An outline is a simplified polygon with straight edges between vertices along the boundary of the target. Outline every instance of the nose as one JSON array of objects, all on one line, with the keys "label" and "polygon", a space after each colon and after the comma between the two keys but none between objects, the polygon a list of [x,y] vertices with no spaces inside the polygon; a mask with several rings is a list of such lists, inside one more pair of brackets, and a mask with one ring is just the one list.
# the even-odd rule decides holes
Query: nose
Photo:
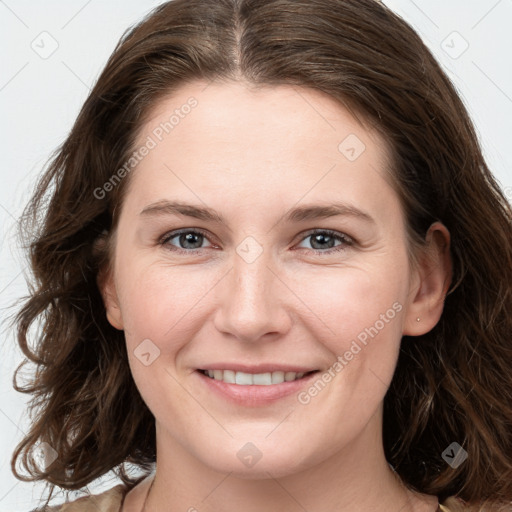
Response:
[{"label": "nose", "polygon": [[270,266],[273,266],[265,251],[255,261],[249,262],[235,253],[233,267],[218,288],[217,295],[219,305],[215,313],[214,324],[218,331],[242,341],[254,341],[279,338],[289,330],[292,324],[289,308],[287,302],[293,295],[286,285],[286,279]]}]

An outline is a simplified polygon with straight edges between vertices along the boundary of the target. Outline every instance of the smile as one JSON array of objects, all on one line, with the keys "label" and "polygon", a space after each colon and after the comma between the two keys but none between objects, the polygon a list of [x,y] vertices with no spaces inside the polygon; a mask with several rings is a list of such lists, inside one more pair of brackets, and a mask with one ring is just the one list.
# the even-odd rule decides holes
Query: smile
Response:
[{"label": "smile", "polygon": [[208,377],[215,380],[230,384],[245,385],[254,385],[269,386],[302,379],[305,376],[316,372],[316,370],[304,373],[279,371],[260,373],[248,373],[240,371],[228,370],[198,370]]},{"label": "smile", "polygon": [[300,368],[307,371],[294,371],[289,370],[264,371],[268,368],[258,368],[258,374],[230,369],[220,369],[223,367],[214,369],[199,369],[194,372],[199,378],[200,382],[215,396],[238,406],[253,407],[270,405],[278,400],[296,395],[309,385],[320,370],[309,371],[305,368]]}]

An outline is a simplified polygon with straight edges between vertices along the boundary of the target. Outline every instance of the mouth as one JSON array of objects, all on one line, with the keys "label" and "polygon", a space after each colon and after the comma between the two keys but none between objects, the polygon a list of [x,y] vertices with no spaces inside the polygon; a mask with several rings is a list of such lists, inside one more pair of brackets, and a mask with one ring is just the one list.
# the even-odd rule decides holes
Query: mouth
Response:
[{"label": "mouth", "polygon": [[280,400],[289,399],[296,396],[314,381],[322,370],[309,368],[304,365],[288,365],[268,363],[253,364],[231,363],[227,362],[206,363],[205,367],[196,369],[193,373],[198,377],[198,385],[207,391],[212,400],[226,402],[239,406],[247,407],[270,406]]},{"label": "mouth", "polygon": [[305,372],[281,371],[258,373],[250,373],[226,369],[198,369],[197,371],[210,379],[228,384],[233,384],[241,386],[253,385],[260,386],[269,386],[282,384],[286,382],[292,382],[304,379],[311,375],[319,372],[319,370],[314,370]]}]

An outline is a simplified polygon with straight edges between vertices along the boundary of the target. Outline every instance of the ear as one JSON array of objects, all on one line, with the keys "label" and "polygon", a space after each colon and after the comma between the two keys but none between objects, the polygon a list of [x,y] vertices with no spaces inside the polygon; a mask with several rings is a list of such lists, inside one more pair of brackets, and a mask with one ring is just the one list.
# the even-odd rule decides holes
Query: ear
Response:
[{"label": "ear", "polygon": [[[113,272],[108,263],[104,262],[103,266],[98,273],[96,280],[98,288],[101,294],[105,306],[107,319],[112,326],[119,330],[123,330],[124,326],[115,283]],[[105,237],[102,237],[95,241],[94,248],[96,254],[105,251],[106,245]]]},{"label": "ear", "polygon": [[405,318],[403,335],[418,336],[426,333],[433,329],[440,319],[444,306],[444,301],[452,279],[452,263],[450,253],[450,234],[446,227],[440,222],[435,222],[430,227],[426,235],[426,246],[418,259],[418,266],[414,273],[414,277],[410,292],[412,299],[408,306]]},{"label": "ear", "polygon": [[113,327],[119,330],[123,330],[124,326],[115,284],[112,273],[111,271],[107,271],[104,277],[100,278],[98,275],[98,284],[103,300],[105,306],[107,319]]}]

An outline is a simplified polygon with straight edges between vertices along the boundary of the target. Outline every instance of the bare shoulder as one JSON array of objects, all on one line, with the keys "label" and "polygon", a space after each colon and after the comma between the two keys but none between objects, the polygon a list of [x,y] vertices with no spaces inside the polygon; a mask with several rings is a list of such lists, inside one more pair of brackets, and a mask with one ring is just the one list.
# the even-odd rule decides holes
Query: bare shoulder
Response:
[{"label": "bare shoulder", "polygon": [[124,497],[128,490],[124,484],[119,484],[101,493],[85,496],[72,501],[66,502],[62,504],[49,507],[36,509],[30,512],[119,512]]}]

